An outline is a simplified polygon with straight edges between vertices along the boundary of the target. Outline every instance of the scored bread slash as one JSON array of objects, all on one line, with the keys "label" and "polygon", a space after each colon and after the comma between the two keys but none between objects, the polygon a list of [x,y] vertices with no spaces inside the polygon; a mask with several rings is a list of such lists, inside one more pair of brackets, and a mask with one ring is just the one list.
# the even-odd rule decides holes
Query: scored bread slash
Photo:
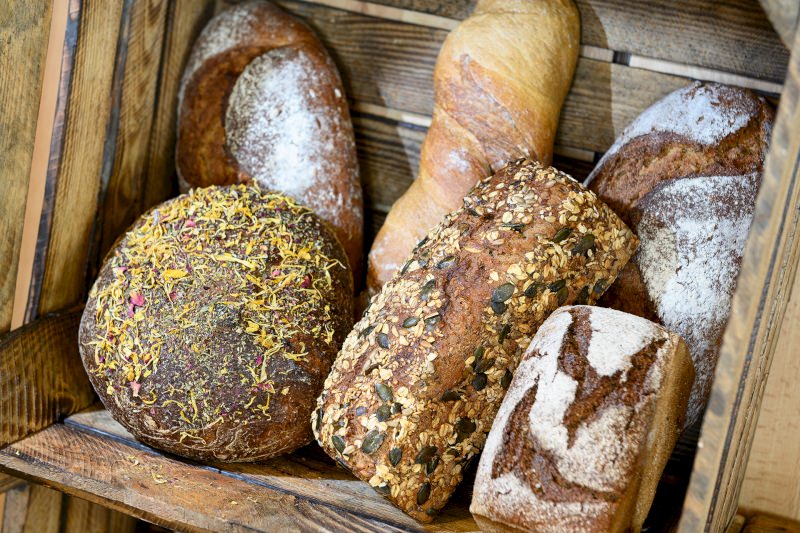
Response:
[{"label": "scored bread slash", "polygon": [[330,456],[416,519],[427,523],[443,507],[463,476],[463,469],[480,450],[521,356],[540,324],[559,306],[572,303],[593,304],[633,254],[638,240],[619,218],[591,192],[564,173],[527,160],[518,160],[478,184],[464,200],[464,206],[449,215],[418,244],[407,263],[371,302],[365,314],[347,338],[326,381],[312,423],[316,438]]}]

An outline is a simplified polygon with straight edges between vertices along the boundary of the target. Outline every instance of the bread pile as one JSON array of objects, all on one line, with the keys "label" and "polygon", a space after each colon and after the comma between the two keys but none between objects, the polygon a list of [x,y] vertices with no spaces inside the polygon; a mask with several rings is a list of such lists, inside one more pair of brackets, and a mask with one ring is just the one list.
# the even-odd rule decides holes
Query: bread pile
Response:
[{"label": "bread pile", "polygon": [[424,142],[418,178],[392,209],[369,254],[368,285],[373,298],[353,328],[353,293],[362,284],[362,200],[352,125],[341,80],[328,53],[306,25],[263,0],[251,0],[222,11],[204,29],[188,61],[180,89],[176,167],[184,194],[145,213],[112,249],[91,292],[81,325],[81,354],[93,384],[113,416],[144,443],[199,460],[254,461],[291,451],[315,438],[328,455],[417,520],[430,523],[448,501],[472,461],[480,456],[471,510],[483,530],[622,531],[641,529],[676,439],[704,413],[754,208],[774,115],[768,103],[750,91],[698,81],[654,103],[624,131],[583,184],[550,166],[559,112],[571,84],[580,43],[579,13],[571,0],[478,0],[474,13],[447,38],[436,65],[433,120]]}]

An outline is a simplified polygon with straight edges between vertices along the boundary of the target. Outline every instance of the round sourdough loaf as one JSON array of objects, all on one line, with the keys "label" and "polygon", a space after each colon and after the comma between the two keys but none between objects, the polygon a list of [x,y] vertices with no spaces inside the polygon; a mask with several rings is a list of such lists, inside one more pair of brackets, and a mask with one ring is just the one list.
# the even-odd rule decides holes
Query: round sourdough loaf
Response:
[{"label": "round sourdough loaf", "polygon": [[642,113],[622,134],[601,160],[587,180],[590,188],[628,223],[641,240],[639,251],[599,303],[659,322],[680,335],[687,343],[695,366],[696,378],[686,419],[687,427],[701,418],[709,395],[724,330],[728,320],[744,247],[752,219],[774,113],[764,99],[747,90],[716,84],[696,82],[667,96]]},{"label": "round sourdough loaf", "polygon": [[311,441],[309,422],[313,405],[338,349],[350,327],[352,286],[343,250],[331,231],[314,213],[285,196],[241,185],[198,189],[161,204],[141,217],[108,255],[92,290],[80,326],[80,347],[83,361],[95,390],[116,420],[144,443],[177,454],[201,460],[246,461],[261,460],[290,451]]},{"label": "round sourdough loaf", "polygon": [[310,207],[334,228],[347,253],[352,268],[359,280],[362,253],[363,205],[354,137],[346,96],[336,67],[324,48],[308,26],[265,0],[241,2],[222,12],[210,21],[195,43],[182,78],[179,96],[176,162],[181,190],[186,191],[190,187],[255,182],[263,188],[283,192]]}]

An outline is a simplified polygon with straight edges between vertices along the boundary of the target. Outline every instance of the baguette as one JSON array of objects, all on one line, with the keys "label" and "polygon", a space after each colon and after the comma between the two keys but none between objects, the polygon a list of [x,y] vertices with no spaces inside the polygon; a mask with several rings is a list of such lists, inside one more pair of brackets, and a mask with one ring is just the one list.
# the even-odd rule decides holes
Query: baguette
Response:
[{"label": "baguette", "polygon": [[511,161],[522,157],[536,159],[546,166],[551,162],[555,133],[562,104],[570,87],[579,51],[580,29],[578,12],[571,0],[479,0],[473,14],[459,25],[447,38],[438,57],[434,74],[435,103],[432,122],[423,144],[418,176],[406,193],[394,204],[369,253],[368,286],[373,293],[390,279],[417,242],[448,213],[458,208],[463,198],[476,183]]}]

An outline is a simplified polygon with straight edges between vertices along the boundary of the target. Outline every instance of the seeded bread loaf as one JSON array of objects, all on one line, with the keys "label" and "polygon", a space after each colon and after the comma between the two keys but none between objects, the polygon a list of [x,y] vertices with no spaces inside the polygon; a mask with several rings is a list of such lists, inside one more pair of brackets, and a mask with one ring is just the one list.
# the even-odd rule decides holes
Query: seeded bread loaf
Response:
[{"label": "seeded bread loaf", "polygon": [[687,427],[701,418],[709,395],[724,330],[727,323],[744,247],[753,215],[771,130],[773,111],[765,100],[750,91],[716,84],[696,82],[667,96],[640,115],[623,133],[597,165],[587,181],[590,188],[628,223],[642,241],[638,252],[603,299],[601,304],[638,315],[665,325],[684,339],[692,356],[697,375],[686,421]]},{"label": "seeded bread loaf", "polygon": [[326,452],[417,520],[427,522],[443,507],[462,477],[462,470],[479,451],[524,349],[543,320],[558,306],[572,302],[593,303],[626,263],[635,248],[637,239],[611,210],[569,176],[533,162],[520,159],[478,184],[463,201],[463,207],[450,214],[419,243],[409,260],[375,298],[345,342],[328,377],[313,420],[315,435]]},{"label": "seeded bread loaf", "polygon": [[639,531],[649,511],[659,480],[679,434],[695,373],[687,348],[679,336],[650,321],[626,313],[598,307],[576,306],[559,308],[542,324],[524,355],[489,434],[477,471],[470,510],[482,531],[599,532]]},{"label": "seeded bread loaf", "polygon": [[251,186],[201,188],[159,205],[141,217],[110,252],[93,287],[82,318],[79,338],[82,358],[94,388],[115,419],[145,444],[199,460],[248,461],[260,460],[291,451],[312,439],[308,422],[323,381],[352,322],[352,286],[344,252],[332,232],[312,211],[279,194],[262,192]]},{"label": "seeded bread loaf", "polygon": [[363,209],[354,137],[346,96],[336,67],[325,49],[309,27],[265,0],[249,0],[226,9],[209,22],[195,43],[182,78],[179,97],[176,165],[181,188],[256,182],[263,188],[282,192],[310,207],[334,228],[347,253],[356,280],[360,280],[362,251]]}]

